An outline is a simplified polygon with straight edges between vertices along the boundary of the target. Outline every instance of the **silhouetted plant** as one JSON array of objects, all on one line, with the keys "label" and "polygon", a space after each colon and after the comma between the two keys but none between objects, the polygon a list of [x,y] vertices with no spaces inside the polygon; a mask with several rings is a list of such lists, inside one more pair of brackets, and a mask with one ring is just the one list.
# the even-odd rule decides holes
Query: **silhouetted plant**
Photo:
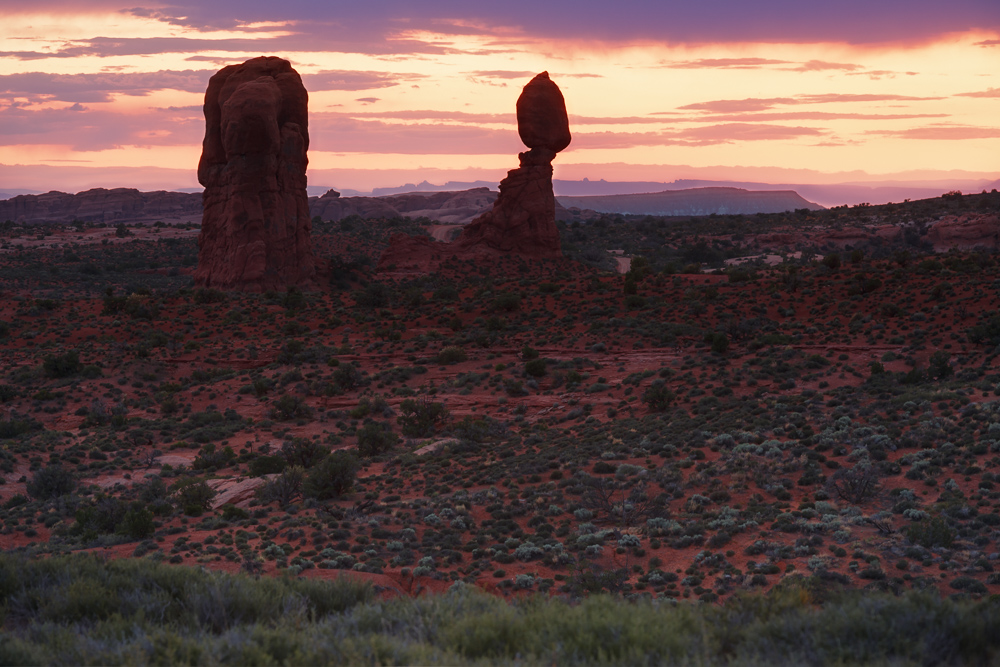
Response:
[{"label": "silhouetted plant", "polygon": [[303,490],[306,496],[320,500],[337,499],[347,494],[352,490],[360,464],[357,458],[349,452],[344,450],[337,450],[310,471],[304,483]]},{"label": "silhouetted plant", "polygon": [[358,430],[358,443],[357,448],[360,455],[364,457],[376,456],[393,448],[399,442],[399,436],[392,431],[388,423],[370,422]]},{"label": "silhouetted plant", "polygon": [[75,479],[72,473],[58,465],[55,465],[40,469],[26,485],[26,491],[32,498],[45,500],[62,496],[72,492],[76,485]]}]

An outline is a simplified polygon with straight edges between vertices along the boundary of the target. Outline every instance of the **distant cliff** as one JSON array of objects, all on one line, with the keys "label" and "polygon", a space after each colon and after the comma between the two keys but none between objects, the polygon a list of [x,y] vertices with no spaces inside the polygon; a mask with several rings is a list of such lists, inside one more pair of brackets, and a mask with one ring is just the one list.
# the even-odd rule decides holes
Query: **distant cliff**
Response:
[{"label": "distant cliff", "polygon": [[824,208],[806,200],[793,191],[752,191],[729,187],[708,187],[654,193],[589,196],[556,196],[557,201],[566,208],[590,209],[598,212],[643,215],[672,216],[694,216],[716,214],[745,214],[782,212],[803,209],[818,210]]},{"label": "distant cliff", "polygon": [[98,188],[74,194],[54,191],[38,195],[20,195],[0,202],[0,221],[10,220],[22,223],[44,223],[48,222],[69,223],[76,221],[108,223],[181,220],[188,221],[200,221],[202,210],[202,197],[200,193],[194,194],[164,191],[144,192],[129,188],[104,189]]},{"label": "distant cliff", "polygon": [[[0,222],[7,220],[31,224],[85,222],[126,223],[164,221],[179,221],[200,223],[202,215],[202,193],[144,192],[127,188],[106,189],[98,188],[74,194],[54,191],[38,195],[21,195],[0,201]],[[483,187],[459,192],[418,192],[379,197],[342,197],[333,190],[321,197],[309,197],[310,216],[329,221],[337,221],[354,214],[363,217],[427,217],[444,223],[464,224],[490,208],[498,193]]]},{"label": "distant cliff", "polygon": [[[0,222],[7,220],[29,224],[83,222],[126,223],[165,221],[201,223],[203,194],[160,191],[144,192],[128,188],[103,189],[97,188],[73,195],[55,191],[37,195],[20,195],[0,202]],[[556,197],[556,219],[570,219],[576,216],[563,209],[582,209],[584,217],[590,212],[676,216],[769,213],[806,208],[814,210],[823,208],[804,199],[793,191],[752,191],[729,187],[708,187],[643,194]],[[351,215],[363,217],[425,217],[447,224],[465,224],[492,207],[498,193],[485,187],[460,191],[413,192],[377,197],[342,197],[332,190],[321,197],[309,197],[310,217],[318,216],[325,221],[338,221]]]},{"label": "distant cliff", "polygon": [[464,224],[492,207],[498,193],[485,187],[462,191],[428,192],[415,192],[376,197],[341,197],[333,190],[319,198],[309,198],[311,216],[317,216],[326,221],[338,221],[350,215],[357,215],[361,217],[426,217],[446,224]]}]

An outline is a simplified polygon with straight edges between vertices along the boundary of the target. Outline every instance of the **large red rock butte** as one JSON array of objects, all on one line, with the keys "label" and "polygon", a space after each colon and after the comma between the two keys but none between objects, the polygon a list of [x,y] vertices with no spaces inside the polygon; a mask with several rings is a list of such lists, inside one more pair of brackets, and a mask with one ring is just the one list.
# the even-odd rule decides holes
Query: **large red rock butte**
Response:
[{"label": "large red rock butte", "polygon": [[309,142],[307,113],[308,95],[298,74],[285,59],[263,56],[223,68],[210,79],[204,102],[206,132],[197,175],[204,189],[202,229],[199,238],[199,262],[194,277],[199,286],[250,291],[278,290],[293,286],[312,288],[317,266],[311,249],[310,222],[306,184],[307,151]]},{"label": "large red rock butte", "polygon": [[569,145],[571,138],[564,98],[557,86],[545,71],[536,76],[524,88],[516,105],[519,135],[529,150],[519,154],[520,167],[510,171],[499,187],[499,195],[492,208],[469,223],[455,242],[445,245],[422,238],[397,235],[380,259],[378,269],[411,272],[431,271],[449,257],[468,259],[500,254],[513,254],[536,259],[561,258],[560,240],[555,220],[555,202],[552,185],[552,161],[557,153]]}]

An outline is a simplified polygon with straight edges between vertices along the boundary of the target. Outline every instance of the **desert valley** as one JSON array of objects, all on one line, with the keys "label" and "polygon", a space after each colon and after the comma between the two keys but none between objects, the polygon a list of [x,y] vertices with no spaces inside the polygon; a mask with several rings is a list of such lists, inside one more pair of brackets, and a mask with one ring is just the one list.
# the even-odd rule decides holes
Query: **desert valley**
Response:
[{"label": "desert valley", "polygon": [[710,187],[629,194],[555,195],[552,162],[572,141],[562,93],[546,71],[531,78],[517,100],[518,134],[527,148],[498,188],[306,197],[307,99],[301,79],[286,60],[260,57],[221,69],[207,86],[200,194],[108,188],[11,197],[0,204],[0,660],[14,664],[485,663],[988,664],[1000,646],[1000,195],[996,188],[883,204],[820,206],[792,191]]}]

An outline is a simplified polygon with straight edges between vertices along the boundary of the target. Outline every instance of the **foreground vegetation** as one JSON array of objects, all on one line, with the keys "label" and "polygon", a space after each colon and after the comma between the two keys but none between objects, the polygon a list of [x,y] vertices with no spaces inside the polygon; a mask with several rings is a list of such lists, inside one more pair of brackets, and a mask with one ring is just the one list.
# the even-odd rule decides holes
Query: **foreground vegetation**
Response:
[{"label": "foreground vegetation", "polygon": [[459,582],[442,596],[375,601],[370,587],[350,580],[257,579],[152,563],[144,559],[108,562],[84,554],[36,561],[0,554],[0,599],[5,631],[0,637],[0,664],[453,664],[460,663],[637,664],[832,664],[843,663],[934,664],[988,664],[1000,649],[1000,604],[996,601],[947,600],[935,594],[909,593],[900,597],[878,594],[829,590],[821,579],[790,579],[767,594],[740,594],[720,606],[595,597],[574,604],[557,598],[531,597],[509,603]]}]

